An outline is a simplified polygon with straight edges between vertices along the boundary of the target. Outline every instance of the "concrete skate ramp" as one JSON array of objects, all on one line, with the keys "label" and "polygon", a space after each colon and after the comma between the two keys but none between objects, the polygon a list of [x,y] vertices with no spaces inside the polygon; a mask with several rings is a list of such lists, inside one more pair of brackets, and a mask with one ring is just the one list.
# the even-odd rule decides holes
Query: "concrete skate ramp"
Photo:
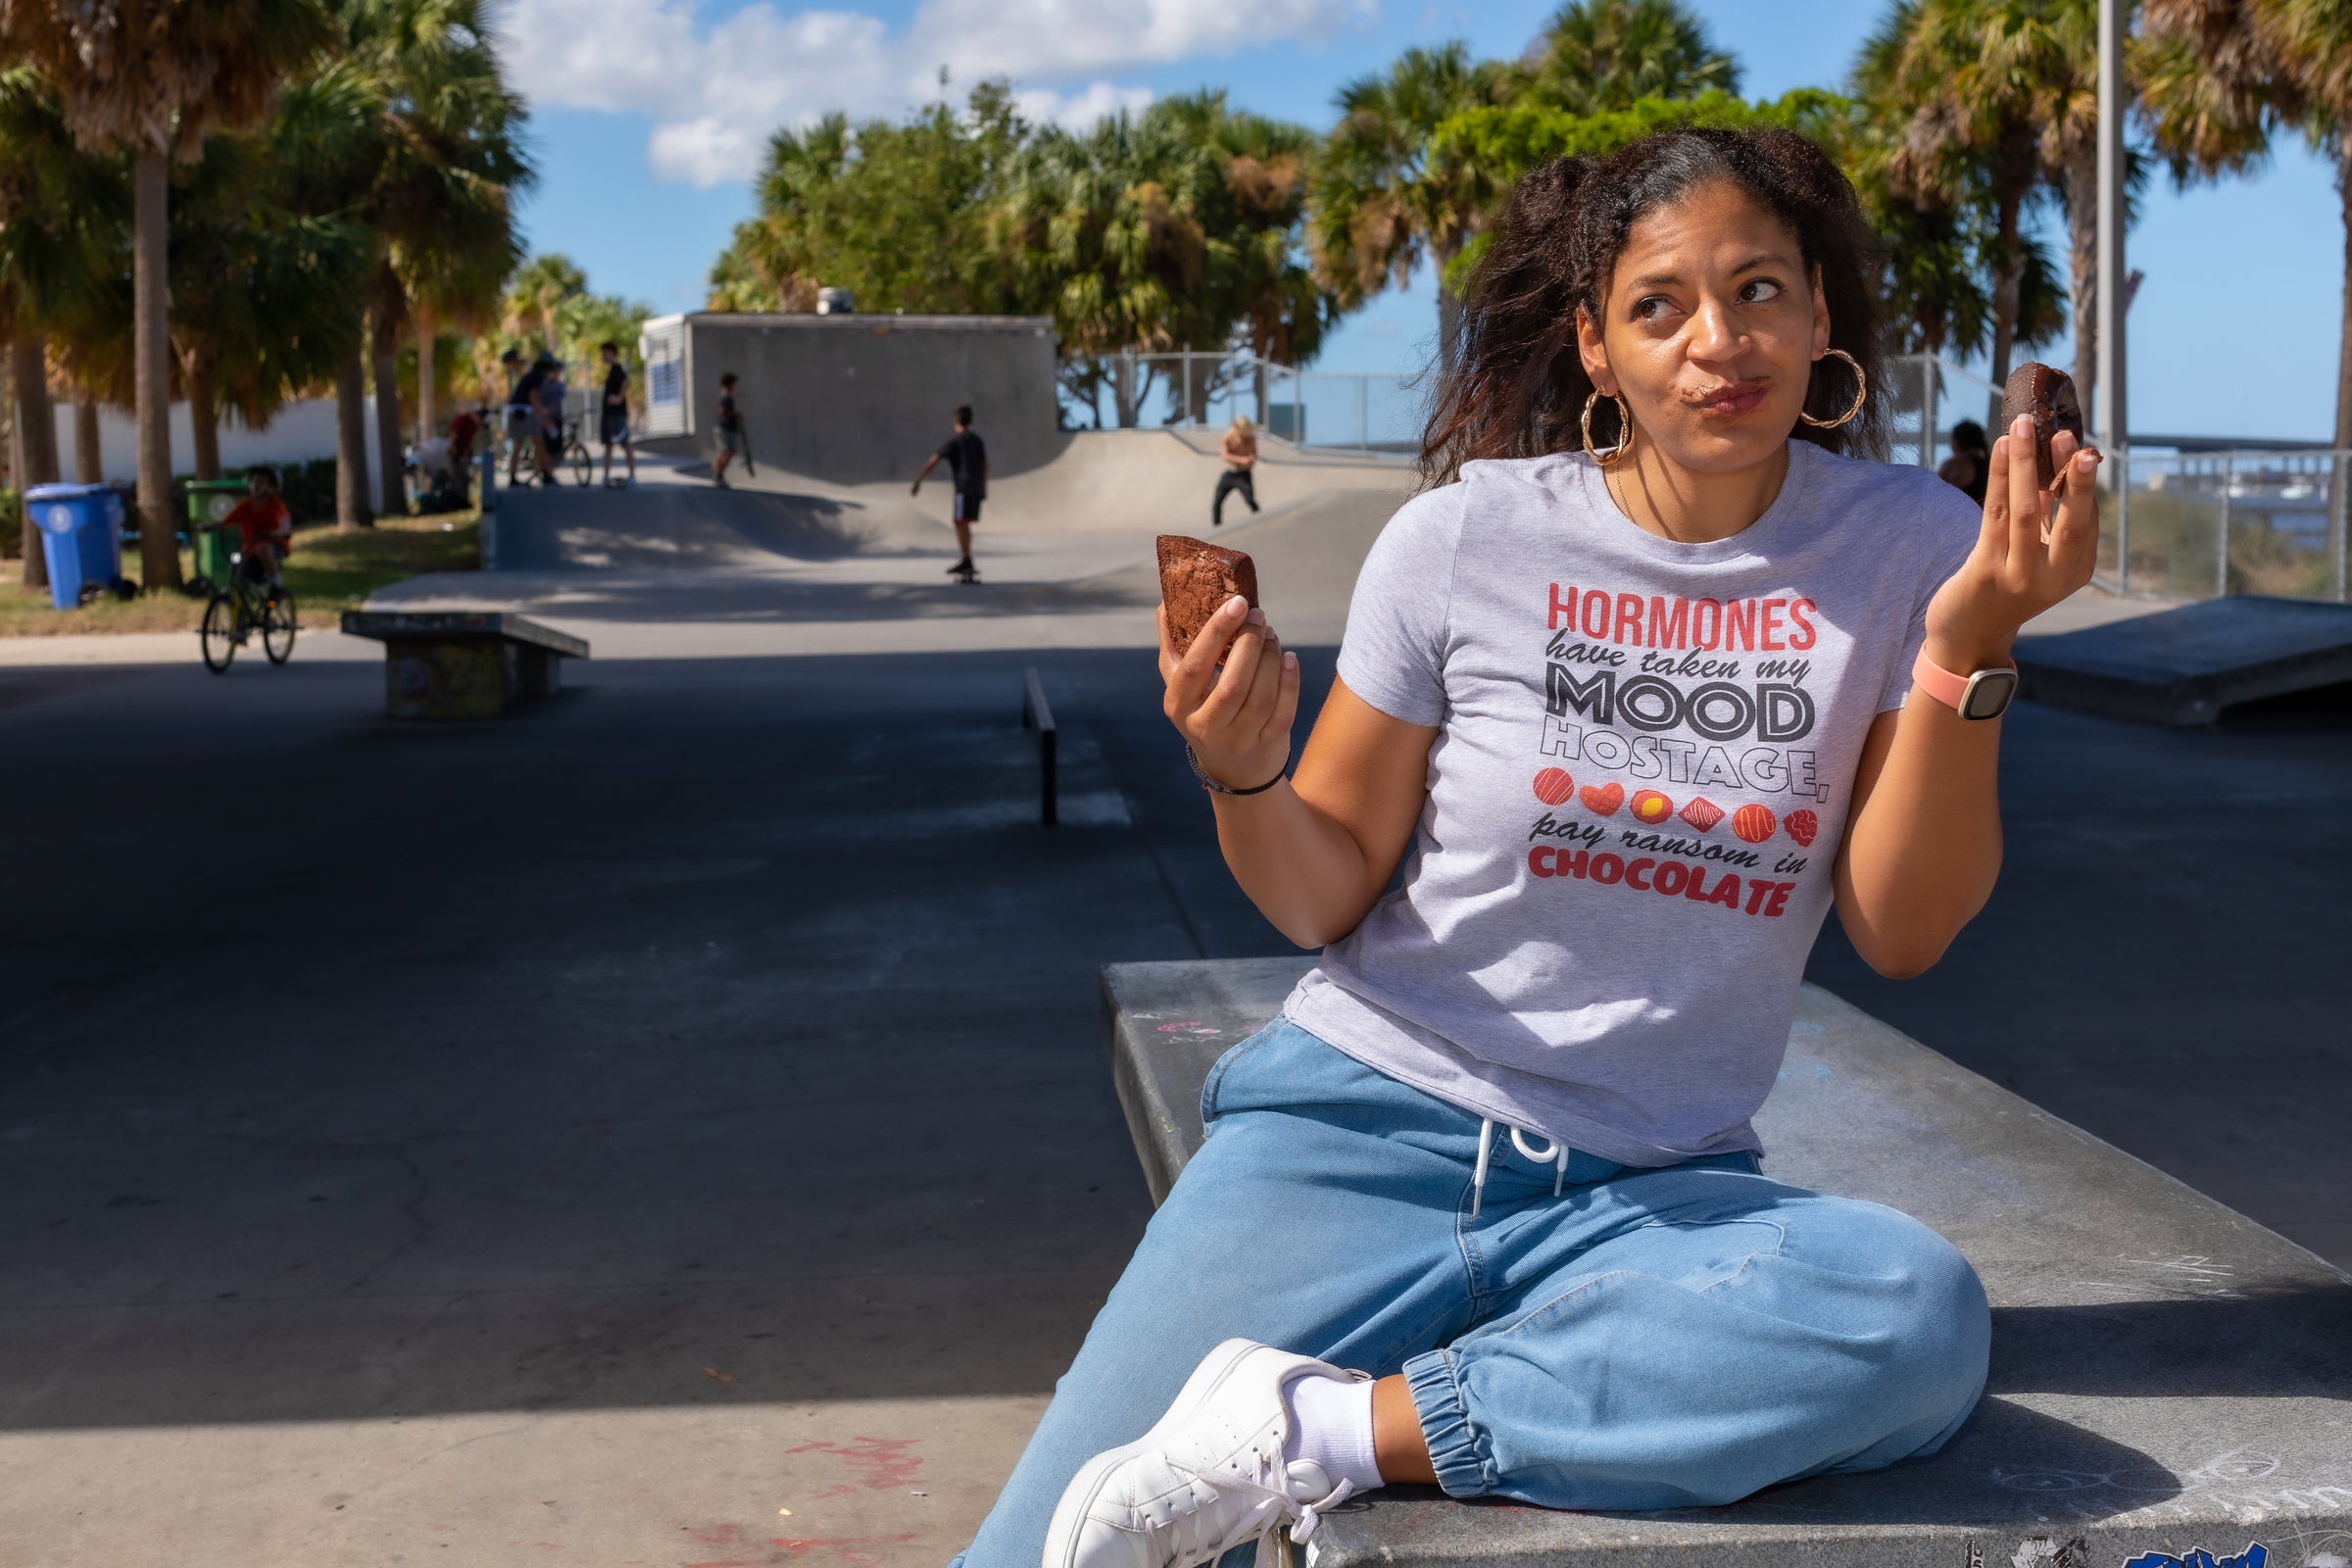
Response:
[{"label": "concrete skate ramp", "polygon": [[[1208,534],[1211,499],[1224,466],[1216,454],[1217,431],[1130,430],[1070,433],[1054,460],[1037,469],[993,481],[984,516],[1001,516],[1006,523]],[[1306,452],[1261,437],[1255,488],[1260,506],[1272,511],[1307,498],[1342,491],[1409,492],[1417,477],[1409,465],[1375,457]],[[1229,498],[1224,515],[1229,528],[1250,515],[1239,496]]]},{"label": "concrete skate ramp", "polygon": [[680,485],[649,485],[631,490],[535,488],[510,492],[500,496],[496,568],[501,572],[535,572],[576,568],[628,571],[738,571],[785,564],[917,552],[936,546],[935,532],[898,507],[874,511],[856,499],[778,489],[729,491]]},{"label": "concrete skate ramp", "polygon": [[2262,597],[2215,600],[2060,635],[2021,639],[2017,649],[2023,695],[2059,706],[2172,726],[2208,725],[2231,708],[2352,682],[2352,606]]},{"label": "concrete skate ramp", "polygon": [[[1221,466],[1207,435],[1140,430],[1070,435],[1054,465],[995,484],[974,545],[984,580],[974,588],[949,582],[943,569],[955,556],[947,484],[937,477],[913,498],[905,483],[833,485],[764,467],[730,490],[711,486],[707,465],[640,457],[641,484],[625,491],[563,486],[502,491],[493,525],[496,570],[415,578],[373,596],[372,609],[507,608],[572,631],[615,657],[746,657],[849,649],[1048,646],[1152,647],[1157,589],[1152,538],[1161,531],[1210,537],[1208,505]],[[1300,454],[1268,443],[1255,516],[1235,500],[1217,536],[1259,556],[1266,603],[1292,644],[1337,641],[1361,557],[1413,483],[1412,469],[1397,463]]]},{"label": "concrete skate ramp", "polygon": [[[984,528],[1208,533],[1212,495],[1225,466],[1216,455],[1217,431],[1164,430],[1061,431],[1053,436],[1050,460],[1017,472],[996,468],[983,511]],[[1308,452],[1263,437],[1255,486],[1260,507],[1273,511],[1306,498],[1338,491],[1410,492],[1418,477],[1408,463],[1367,454]],[[728,477],[741,490],[854,502],[878,514],[904,510],[946,526],[953,488],[945,468],[935,468],[919,497],[909,498],[907,484],[938,443],[935,439],[907,451],[898,477],[848,485],[760,463],[756,475],[735,465]],[[678,459],[680,475],[695,481],[710,478],[709,456],[675,442],[652,444]],[[1238,496],[1229,499],[1224,514],[1228,527],[1250,517],[1249,510]]]}]

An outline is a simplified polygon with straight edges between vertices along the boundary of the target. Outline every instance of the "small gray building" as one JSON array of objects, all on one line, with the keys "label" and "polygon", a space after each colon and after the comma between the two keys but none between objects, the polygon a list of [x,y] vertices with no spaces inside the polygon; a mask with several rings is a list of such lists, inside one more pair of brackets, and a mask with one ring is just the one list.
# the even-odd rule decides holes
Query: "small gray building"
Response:
[{"label": "small gray building", "polygon": [[719,374],[733,370],[754,463],[840,484],[907,478],[949,434],[952,411],[970,403],[995,474],[1004,475],[1040,466],[1059,450],[1055,338],[1049,318],[693,313],[648,320],[642,331],[648,436],[657,448],[675,443],[713,450]]}]

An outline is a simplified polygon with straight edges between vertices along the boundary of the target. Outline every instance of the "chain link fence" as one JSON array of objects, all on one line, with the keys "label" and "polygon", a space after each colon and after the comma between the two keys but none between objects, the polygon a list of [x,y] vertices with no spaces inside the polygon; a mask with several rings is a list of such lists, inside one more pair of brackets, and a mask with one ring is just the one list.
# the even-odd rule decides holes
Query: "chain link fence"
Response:
[{"label": "chain link fence", "polygon": [[1184,352],[1067,358],[1059,373],[1064,424],[1071,428],[1220,428],[1240,414],[1264,433],[1298,446],[1392,455],[1401,460],[1417,453],[1426,413],[1427,377],[1420,374],[1312,370],[1278,365],[1249,353]]},{"label": "chain link fence", "polygon": [[[2341,600],[2347,598],[2347,502],[2352,500],[2352,452],[2283,447],[2190,452],[2145,446],[2107,454],[2102,476],[2099,586],[2133,596],[2185,600],[2247,594]],[[1298,369],[1243,353],[1182,352],[1067,359],[1061,369],[1062,417],[1071,428],[1220,428],[1241,414],[1271,437],[1303,447],[1390,455],[1401,463],[1417,454],[1435,375]],[[1887,461],[1936,468],[1949,454],[1951,433],[1963,420],[1999,434],[2000,388],[1979,374],[1933,356],[1906,356],[1886,362],[1892,407]]]},{"label": "chain link fence", "polygon": [[2352,471],[2352,452],[2313,449],[2184,452],[2129,451],[2110,463],[2123,486],[2102,495],[2099,581],[2117,592],[2171,599],[2199,599],[2250,594],[2342,601],[2346,596],[2345,480]]}]

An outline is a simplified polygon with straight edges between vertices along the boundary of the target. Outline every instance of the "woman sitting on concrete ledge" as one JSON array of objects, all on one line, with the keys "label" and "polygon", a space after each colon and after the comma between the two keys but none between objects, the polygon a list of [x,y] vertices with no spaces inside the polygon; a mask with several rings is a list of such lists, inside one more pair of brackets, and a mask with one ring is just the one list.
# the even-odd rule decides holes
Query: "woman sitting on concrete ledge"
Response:
[{"label": "woman sitting on concrete ledge", "polygon": [[1974,1408],[1985,1377],[1989,1314],[1976,1275],[1949,1243],[1901,1212],[1771,1180],[1750,1122],[1780,1067],[1806,955],[1832,903],[1860,956],[1889,976],[1927,969],[1988,898],[2002,854],[1995,766],[2019,626],[2088,580],[2095,549],[2094,456],[2057,438],[2058,488],[2040,492],[2029,420],[1994,444],[1983,513],[1930,472],[1872,462],[1886,424],[1865,227],[1835,163],[1794,133],[1673,130],[1603,159],[1555,161],[1521,182],[1466,299],[1459,353],[1424,440],[1426,490],[1389,523],[1357,582],[1334,688],[1290,778],[1299,668],[1262,613],[1234,598],[1180,660],[1162,646],[1167,710],[1209,792],[1230,869],[1274,926],[1324,955],[1272,1025],[1225,1056],[1202,1092],[1207,1132],[1097,1319],[963,1568],[1183,1568],[1280,1532],[1302,1543],[1336,1502],[1394,1482],[1575,1510],[1717,1505],[1802,1476],[1873,1470],[1938,1449]]}]

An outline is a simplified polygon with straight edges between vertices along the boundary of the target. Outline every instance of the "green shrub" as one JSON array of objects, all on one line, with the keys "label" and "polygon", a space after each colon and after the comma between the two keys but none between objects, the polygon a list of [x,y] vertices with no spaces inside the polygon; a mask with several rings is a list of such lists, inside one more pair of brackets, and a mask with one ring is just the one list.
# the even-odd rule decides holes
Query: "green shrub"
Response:
[{"label": "green shrub", "polygon": [[[331,457],[301,462],[275,465],[280,474],[280,493],[298,528],[332,523],[336,520],[335,473],[337,461]],[[175,475],[172,515],[177,525],[187,516],[185,487],[193,475]],[[244,469],[230,466],[223,468],[223,479],[241,479]]]},{"label": "green shrub", "polygon": [[17,558],[22,556],[23,528],[23,506],[21,497],[16,491],[0,489],[0,557]]}]

